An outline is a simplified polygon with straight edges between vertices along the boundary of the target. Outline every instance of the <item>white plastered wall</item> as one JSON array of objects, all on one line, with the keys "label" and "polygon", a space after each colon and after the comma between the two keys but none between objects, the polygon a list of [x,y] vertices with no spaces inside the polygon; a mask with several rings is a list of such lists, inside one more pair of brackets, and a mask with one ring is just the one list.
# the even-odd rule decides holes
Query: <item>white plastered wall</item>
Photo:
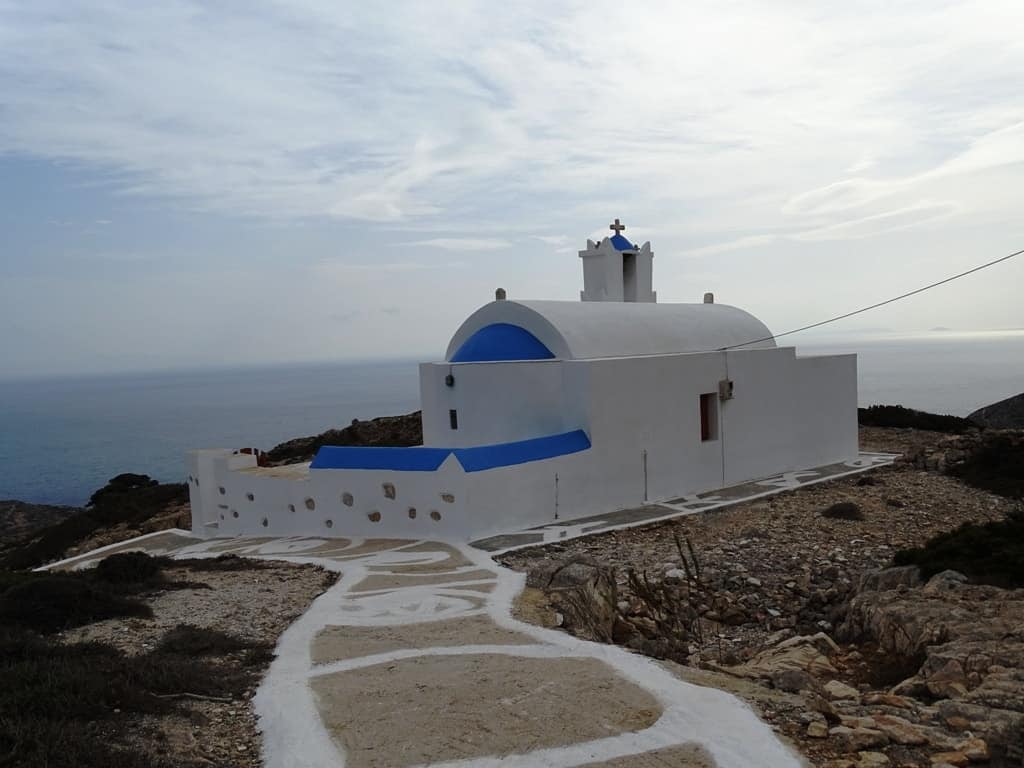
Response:
[{"label": "white plastered wall", "polygon": [[465,474],[454,457],[450,455],[437,471],[343,470],[324,469],[276,475],[265,470],[230,471],[222,465],[213,485],[217,523],[216,530],[193,531],[204,536],[310,536],[431,537],[458,539],[471,527],[465,515]]},{"label": "white plastered wall", "polygon": [[733,351],[728,353],[728,377],[735,383],[734,398],[721,404],[725,465],[724,485],[728,485],[781,472],[854,458],[857,454],[856,378],[855,357],[851,355],[814,358],[797,358],[793,347],[774,350]]},{"label": "white plastered wall", "polygon": [[[551,360],[496,363],[428,363],[420,366],[424,445],[438,447],[467,447],[516,441],[556,434],[578,428],[583,425],[566,420],[566,395],[570,392],[563,384],[562,361]],[[458,429],[452,431],[449,412],[452,408],[457,411]],[[454,378],[453,387],[446,386],[445,377],[450,373]]]},{"label": "white plastered wall", "polygon": [[[785,471],[854,458],[857,453],[855,356],[797,358],[791,348],[728,352],[501,364],[456,364],[456,385],[473,396],[465,402],[455,401],[460,410],[460,429],[480,417],[488,426],[464,432],[465,442],[454,442],[444,433],[434,444],[449,447],[531,438],[581,428],[591,437],[591,450],[550,459],[466,474],[454,456],[449,456],[437,472],[404,472],[377,470],[257,470],[254,457],[225,451],[196,451],[189,456],[195,533],[205,536],[317,535],[330,536],[419,537],[462,541],[493,533],[557,522],[705,491]],[[720,380],[732,379],[736,397],[718,403],[715,439],[701,441],[700,394],[717,393]],[[443,392],[447,364],[427,364],[422,370],[424,381],[437,383],[427,393]],[[432,434],[426,414],[432,409],[447,418],[447,402],[424,398],[425,435]]]},{"label": "white plastered wall", "polygon": [[646,460],[646,496],[647,501],[662,500],[722,486],[721,449],[717,441],[701,442],[699,398],[701,393],[717,392],[719,380],[724,377],[724,363],[721,353],[693,355],[671,355],[572,362],[566,365],[587,366],[589,382],[585,401],[598,481],[606,486],[602,493],[624,503],[642,503],[645,498],[645,480],[644,465]]}]

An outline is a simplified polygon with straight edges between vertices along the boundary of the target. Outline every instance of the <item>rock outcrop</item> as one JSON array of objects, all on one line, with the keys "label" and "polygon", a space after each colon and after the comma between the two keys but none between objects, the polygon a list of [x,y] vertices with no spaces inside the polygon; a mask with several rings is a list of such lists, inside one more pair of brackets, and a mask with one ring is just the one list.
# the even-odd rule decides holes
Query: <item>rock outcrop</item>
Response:
[{"label": "rock outcrop", "polygon": [[0,549],[23,539],[33,533],[63,520],[81,511],[78,507],[35,504],[14,500],[0,500]]},{"label": "rock outcrop", "polygon": [[263,454],[262,461],[271,466],[309,461],[314,457],[319,448],[325,445],[344,446],[384,446],[405,447],[423,444],[421,411],[417,411],[406,415],[381,417],[365,421],[355,420],[348,427],[328,430],[317,435],[292,439],[276,446]]},{"label": "rock outcrop", "polygon": [[900,461],[909,463],[917,468],[949,474],[975,487],[1012,498],[1024,498],[1024,430],[989,430],[982,432],[973,432],[944,438],[931,445],[920,445],[904,454]]},{"label": "rock outcrop", "polygon": [[917,588],[906,582],[906,569],[899,569],[899,579],[881,577],[873,583],[883,586],[896,585],[889,589],[864,589],[851,600],[845,621],[838,629],[837,637],[844,642],[876,643],[881,653],[921,662],[917,672],[892,688],[892,695],[910,697],[930,706],[922,708],[926,713],[934,711],[937,722],[958,725],[1010,752],[1020,747],[1024,716],[1024,589],[1008,590],[990,586],[969,584],[964,576],[954,571],[942,571]]},{"label": "rock outcrop", "polygon": [[998,429],[1024,429],[1024,392],[978,409],[967,416],[970,420],[981,426]]}]

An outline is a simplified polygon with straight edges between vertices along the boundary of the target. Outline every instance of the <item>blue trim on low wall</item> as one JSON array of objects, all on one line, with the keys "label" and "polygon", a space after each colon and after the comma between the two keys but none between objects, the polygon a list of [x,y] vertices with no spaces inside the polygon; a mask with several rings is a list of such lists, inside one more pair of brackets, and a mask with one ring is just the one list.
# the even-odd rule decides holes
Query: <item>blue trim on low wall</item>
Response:
[{"label": "blue trim on low wall", "polygon": [[531,462],[579,452],[591,448],[591,442],[584,431],[576,431],[526,440],[494,445],[455,449],[454,454],[467,473]]},{"label": "blue trim on low wall", "polygon": [[452,357],[450,362],[486,362],[554,359],[554,354],[536,336],[521,327],[507,323],[493,323],[476,331],[462,344]]},{"label": "blue trim on low wall", "polygon": [[322,446],[310,465],[310,469],[381,469],[401,471],[436,471],[452,452],[448,448],[406,447],[327,446]]},{"label": "blue trim on low wall", "polygon": [[590,439],[582,429],[570,432],[521,441],[459,449],[416,447],[322,446],[311,463],[310,469],[354,469],[408,471],[437,471],[450,454],[454,454],[465,472],[474,472],[531,462],[584,451],[591,447]]}]

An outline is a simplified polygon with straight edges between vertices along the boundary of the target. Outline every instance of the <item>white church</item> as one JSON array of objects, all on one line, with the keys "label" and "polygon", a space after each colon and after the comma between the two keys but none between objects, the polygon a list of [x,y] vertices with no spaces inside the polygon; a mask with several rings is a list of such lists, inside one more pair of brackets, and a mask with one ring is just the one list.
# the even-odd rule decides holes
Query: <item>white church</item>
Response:
[{"label": "white church", "polygon": [[579,301],[507,301],[504,292],[469,316],[453,334],[444,360],[419,365],[424,445],[413,447],[323,447],[311,462],[272,468],[257,466],[256,456],[227,448],[190,451],[188,464],[194,533],[203,537],[296,535],[423,538],[463,541],[684,497],[784,472],[855,459],[858,453],[856,355],[797,356],[794,347],[777,347],[768,328],[753,315],[705,296],[701,304],[659,304],[653,286],[653,250],[630,242],[616,218],[611,235],[579,252],[585,280]]}]

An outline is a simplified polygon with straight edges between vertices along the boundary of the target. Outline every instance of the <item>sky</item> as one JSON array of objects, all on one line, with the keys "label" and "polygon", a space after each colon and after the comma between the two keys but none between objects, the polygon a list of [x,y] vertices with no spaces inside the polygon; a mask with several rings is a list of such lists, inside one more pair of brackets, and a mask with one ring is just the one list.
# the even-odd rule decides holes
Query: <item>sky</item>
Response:
[{"label": "sky", "polygon": [[[511,298],[577,299],[583,278],[577,252],[620,217],[631,241],[651,241],[659,301],[700,301],[704,292],[753,312],[777,333],[869,304],[1024,248],[1024,8],[1020,0],[793,2],[390,2],[65,2],[0,0],[0,378],[405,356],[437,359],[463,318],[504,287]],[[828,327],[829,334],[1023,328],[1023,257],[911,299]]]}]

